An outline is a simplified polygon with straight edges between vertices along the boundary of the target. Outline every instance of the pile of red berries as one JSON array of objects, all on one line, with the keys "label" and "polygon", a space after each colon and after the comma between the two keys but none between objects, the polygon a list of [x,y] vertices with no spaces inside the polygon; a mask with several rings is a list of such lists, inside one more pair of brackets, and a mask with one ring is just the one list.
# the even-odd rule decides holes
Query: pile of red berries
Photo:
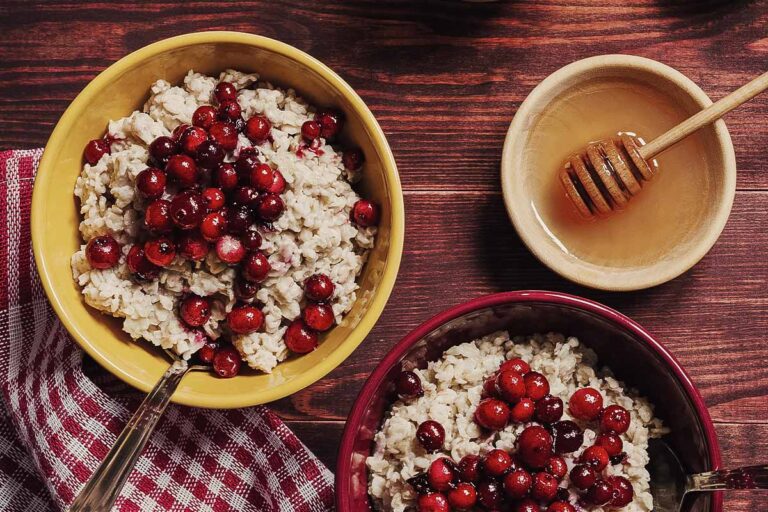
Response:
[{"label": "pile of red berries", "polygon": [[[282,195],[287,183],[279,170],[262,161],[258,145],[271,140],[271,123],[265,116],[257,115],[243,119],[235,85],[221,81],[214,90],[215,105],[202,105],[192,115],[192,125],[181,124],[168,136],[157,137],[150,145],[148,166],[136,178],[137,194],[145,206],[141,242],[131,246],[126,257],[127,267],[137,280],[152,280],[178,256],[194,262],[201,261],[213,250],[220,261],[240,269],[233,289],[240,302],[227,316],[226,323],[233,334],[244,335],[260,330],[265,322],[260,309],[251,304],[271,269],[267,255],[261,251],[262,239],[258,229],[273,230],[272,223],[280,218],[286,208]],[[333,312],[328,303],[334,288],[327,276],[317,275],[309,279],[305,288],[307,298],[313,302],[304,309],[304,320],[294,321],[286,331],[285,340],[292,352],[305,353],[317,346],[317,332],[329,329],[333,324]],[[212,364],[217,375],[230,378],[239,372],[240,360],[234,347],[210,340],[198,354],[201,361]],[[122,250],[113,236],[103,235],[90,240],[86,248],[86,256],[92,268],[104,269],[116,266]],[[180,300],[179,315],[187,327],[198,332],[211,316],[210,298],[192,295]],[[351,219],[363,228],[378,223],[378,209],[371,201],[360,200],[353,207]],[[341,113],[328,110],[318,113],[314,122],[321,123],[320,135],[328,139],[335,137],[343,125]],[[85,160],[93,166],[110,150],[115,138],[109,136],[88,142],[84,154]],[[342,159],[350,171],[362,166],[363,158],[360,150],[349,150]],[[254,145],[240,150],[234,163],[225,162],[225,155],[236,150],[240,132]]]}]

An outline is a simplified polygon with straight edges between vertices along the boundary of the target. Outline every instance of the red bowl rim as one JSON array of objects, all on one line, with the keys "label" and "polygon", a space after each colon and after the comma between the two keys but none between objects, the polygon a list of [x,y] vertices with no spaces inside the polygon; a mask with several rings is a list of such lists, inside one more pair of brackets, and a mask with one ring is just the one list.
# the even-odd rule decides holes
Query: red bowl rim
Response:
[{"label": "red bowl rim", "polygon": [[[434,316],[409,333],[389,351],[369,376],[354,403],[346,422],[339,450],[335,477],[336,489],[336,504],[338,512],[352,512],[339,490],[351,479],[351,455],[354,450],[354,439],[359,427],[359,423],[365,411],[364,405],[370,401],[378,385],[388,372],[391,366],[416,342],[440,326],[454,319],[474,311],[509,303],[539,302],[569,306],[595,314],[615,323],[634,334],[657,352],[672,370],[692,401],[695,409],[702,423],[713,470],[720,468],[722,463],[720,450],[714,425],[702,396],[676,358],[659,342],[637,323],[621,313],[597,302],[569,294],[540,290],[523,290],[498,293],[480,297],[450,308]],[[712,512],[722,512],[723,501],[722,492],[715,492],[712,501]]]}]

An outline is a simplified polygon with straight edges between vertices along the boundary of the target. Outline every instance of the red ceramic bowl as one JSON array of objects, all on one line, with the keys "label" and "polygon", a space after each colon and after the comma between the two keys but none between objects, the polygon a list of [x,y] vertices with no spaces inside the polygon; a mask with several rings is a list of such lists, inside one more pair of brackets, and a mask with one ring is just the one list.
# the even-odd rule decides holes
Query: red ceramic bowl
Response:
[{"label": "red ceramic bowl", "polygon": [[[365,460],[372,451],[374,435],[393,396],[394,380],[404,359],[425,368],[427,362],[438,359],[447,348],[502,329],[510,330],[511,336],[551,331],[575,336],[596,351],[602,365],[608,365],[620,379],[637,388],[656,405],[656,414],[673,430],[665,440],[675,449],[687,471],[696,472],[719,468],[721,463],[720,452],[713,425],[703,400],[686,373],[672,355],[639,325],[625,316],[603,305],[581,298],[560,293],[541,291],[519,291],[486,296],[452,308],[434,317],[410,333],[391,350],[373,372],[362,389],[347,420],[341,444],[336,473],[336,503],[338,512],[355,512],[371,510],[367,492],[368,477]],[[701,496],[692,511],[722,512],[722,495]]]}]

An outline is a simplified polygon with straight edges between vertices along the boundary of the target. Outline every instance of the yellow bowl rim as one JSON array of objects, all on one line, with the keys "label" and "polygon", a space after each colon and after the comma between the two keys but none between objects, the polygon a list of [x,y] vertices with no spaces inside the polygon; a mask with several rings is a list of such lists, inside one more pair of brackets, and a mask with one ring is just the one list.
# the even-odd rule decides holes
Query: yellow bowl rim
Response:
[{"label": "yellow bowl rim", "polygon": [[180,35],[158,41],[137,50],[118,60],[99,74],[79,93],[66,110],[53,130],[40,161],[33,189],[31,212],[31,232],[34,257],[44,290],[58,317],[81,348],[112,374],[141,391],[149,392],[155,383],[136,379],[111,362],[106,352],[89,342],[70,319],[50,280],[44,257],[37,248],[45,230],[45,219],[36,215],[39,205],[44,202],[47,188],[37,177],[51,167],[63,144],[62,134],[72,129],[82,110],[96,93],[109,85],[112,79],[143,60],[164,52],[188,46],[209,43],[232,43],[259,47],[296,61],[317,73],[348,99],[355,109],[362,113],[362,121],[377,147],[383,149],[382,162],[390,189],[391,203],[390,243],[385,267],[374,296],[360,321],[350,334],[330,355],[295,379],[270,389],[217,397],[191,397],[181,389],[174,394],[172,401],[183,405],[219,409],[246,407],[271,402],[292,394],[316,382],[344,361],[363,341],[378,320],[387,302],[395,283],[400,264],[404,241],[404,207],[402,191],[394,156],[378,123],[362,99],[346,82],[327,66],[308,54],[287,44],[267,37],[232,31],[209,31]]}]

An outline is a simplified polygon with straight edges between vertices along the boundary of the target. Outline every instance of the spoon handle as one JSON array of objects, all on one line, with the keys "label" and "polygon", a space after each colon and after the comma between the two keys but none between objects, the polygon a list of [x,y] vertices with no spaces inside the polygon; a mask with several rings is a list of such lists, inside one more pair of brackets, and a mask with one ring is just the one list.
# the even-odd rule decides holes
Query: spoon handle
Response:
[{"label": "spoon handle", "polygon": [[711,491],[733,489],[764,489],[768,490],[768,465],[757,465],[753,466],[747,466],[735,469],[714,471],[692,475],[688,477],[687,491]]},{"label": "spoon handle", "polygon": [[186,364],[177,361],[170,366],[136,411],[125,427],[112,448],[71,505],[70,512],[107,511],[111,509],[156,425],[167,406],[173,393],[184,376],[191,369]]}]

